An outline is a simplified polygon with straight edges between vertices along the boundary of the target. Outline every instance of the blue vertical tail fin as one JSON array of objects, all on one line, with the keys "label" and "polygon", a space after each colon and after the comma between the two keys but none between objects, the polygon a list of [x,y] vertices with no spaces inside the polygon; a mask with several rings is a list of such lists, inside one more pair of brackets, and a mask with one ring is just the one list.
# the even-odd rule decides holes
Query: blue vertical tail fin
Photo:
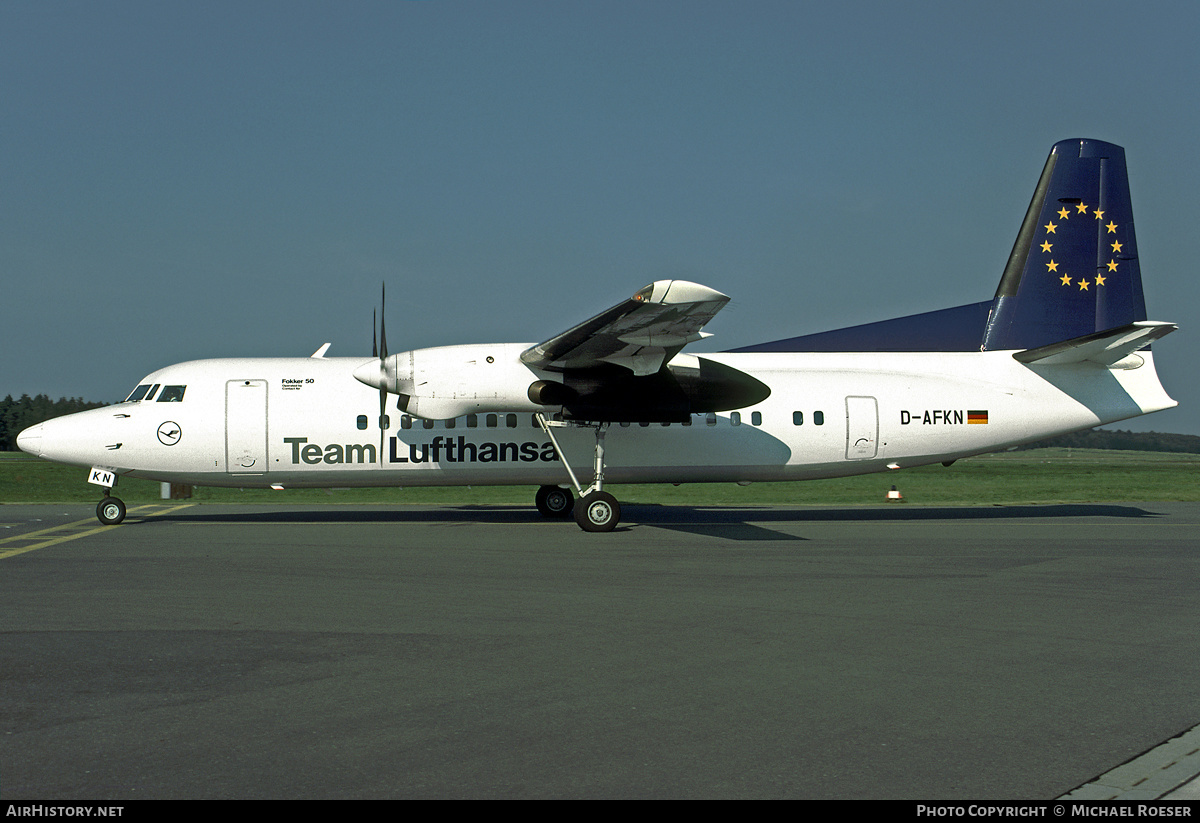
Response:
[{"label": "blue vertical tail fin", "polygon": [[1050,153],[993,301],[983,337],[981,350],[1031,349],[1125,326],[1146,319],[1124,151],[1121,147],[1096,140],[1076,139],[1058,142]]}]

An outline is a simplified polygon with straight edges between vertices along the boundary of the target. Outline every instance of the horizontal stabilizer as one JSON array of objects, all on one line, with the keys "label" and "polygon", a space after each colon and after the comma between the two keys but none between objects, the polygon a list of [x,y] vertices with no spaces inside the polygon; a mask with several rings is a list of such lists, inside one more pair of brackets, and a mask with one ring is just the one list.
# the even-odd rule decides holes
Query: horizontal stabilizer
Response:
[{"label": "horizontal stabilizer", "polygon": [[1178,328],[1174,323],[1151,321],[1139,321],[1119,328],[1087,335],[1070,340],[1015,353],[1013,357],[1021,363],[1041,365],[1057,365],[1091,361],[1109,367]]}]

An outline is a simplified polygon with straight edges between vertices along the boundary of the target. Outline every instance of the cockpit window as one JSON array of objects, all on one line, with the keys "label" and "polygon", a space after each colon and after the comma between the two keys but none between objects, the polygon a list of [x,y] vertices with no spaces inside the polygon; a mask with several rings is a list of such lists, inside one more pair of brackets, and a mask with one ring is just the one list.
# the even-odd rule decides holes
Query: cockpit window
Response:
[{"label": "cockpit window", "polygon": [[178,402],[182,401],[186,389],[186,385],[168,385],[164,386],[158,397],[158,402]]},{"label": "cockpit window", "polygon": [[144,398],[148,391],[151,388],[150,384],[144,384],[136,387],[134,391],[127,397],[125,402],[130,402],[139,401]]}]

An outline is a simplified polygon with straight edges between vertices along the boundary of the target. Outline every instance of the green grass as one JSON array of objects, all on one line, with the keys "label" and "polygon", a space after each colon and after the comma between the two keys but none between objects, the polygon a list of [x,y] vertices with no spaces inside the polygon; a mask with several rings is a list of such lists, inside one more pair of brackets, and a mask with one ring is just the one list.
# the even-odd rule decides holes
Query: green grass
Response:
[{"label": "green grass", "polygon": [[[1141,501],[1199,501],[1200,493],[1200,455],[1168,453],[1072,449],[1045,449],[988,455],[961,460],[949,468],[934,466],[848,478],[792,483],[757,483],[743,488],[732,484],[690,484],[676,487],[668,484],[611,486],[611,490],[621,502],[699,505],[856,505],[884,503],[887,490],[895,483],[909,504],[955,505]],[[192,502],[251,503],[375,503],[532,504],[534,487],[475,487],[280,491],[194,488]],[[56,465],[18,453],[0,453],[0,503],[35,502],[94,502],[100,497],[100,488],[86,483],[86,469]],[[122,479],[117,492],[128,504],[160,500],[160,484],[153,481]]]}]

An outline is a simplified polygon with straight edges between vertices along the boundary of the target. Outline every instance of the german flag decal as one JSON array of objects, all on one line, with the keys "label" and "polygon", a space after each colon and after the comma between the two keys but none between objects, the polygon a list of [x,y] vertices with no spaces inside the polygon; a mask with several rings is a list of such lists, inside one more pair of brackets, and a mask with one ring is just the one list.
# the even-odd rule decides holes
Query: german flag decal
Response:
[{"label": "german flag decal", "polygon": [[967,410],[967,424],[988,424],[988,410]]}]

